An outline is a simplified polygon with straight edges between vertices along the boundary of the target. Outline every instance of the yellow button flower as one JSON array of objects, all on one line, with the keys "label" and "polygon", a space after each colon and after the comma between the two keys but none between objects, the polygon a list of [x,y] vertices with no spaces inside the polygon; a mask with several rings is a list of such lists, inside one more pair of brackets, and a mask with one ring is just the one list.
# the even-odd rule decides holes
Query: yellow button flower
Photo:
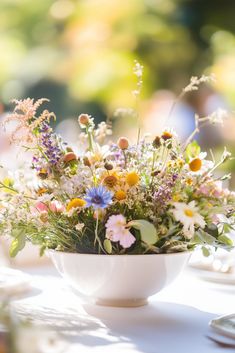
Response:
[{"label": "yellow button flower", "polygon": [[66,210],[69,211],[73,208],[81,207],[85,206],[86,202],[85,200],[79,198],[75,198],[71,200],[67,205]]},{"label": "yellow button flower", "polygon": [[132,172],[128,173],[126,177],[126,181],[129,186],[136,186],[134,185],[138,184],[139,180],[139,177],[137,173],[135,172]]},{"label": "yellow button flower", "polygon": [[196,172],[200,170],[202,166],[202,162],[200,158],[196,158],[194,159],[189,163],[189,167],[191,171]]},{"label": "yellow button flower", "polygon": [[189,178],[186,179],[186,184],[188,185],[192,185],[193,183],[193,179],[189,177]]},{"label": "yellow button flower", "polygon": [[175,194],[175,196],[174,194],[172,198],[174,202],[176,202],[180,201],[181,197],[181,195],[177,194]]},{"label": "yellow button flower", "polygon": [[121,190],[118,190],[115,194],[115,198],[119,201],[121,201],[125,199],[126,199],[127,196],[125,191]]},{"label": "yellow button flower", "polygon": [[179,168],[182,168],[184,165],[184,160],[180,158],[178,159],[177,160],[177,164]]}]

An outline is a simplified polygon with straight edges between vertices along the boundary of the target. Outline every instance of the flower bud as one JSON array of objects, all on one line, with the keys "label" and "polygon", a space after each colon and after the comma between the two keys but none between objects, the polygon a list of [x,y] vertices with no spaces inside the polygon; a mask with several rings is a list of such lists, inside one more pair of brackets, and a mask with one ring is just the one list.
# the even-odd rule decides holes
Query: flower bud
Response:
[{"label": "flower bud", "polygon": [[77,155],[76,157],[75,153],[71,152],[69,152],[64,155],[63,160],[65,163],[69,163],[69,162],[77,160]]},{"label": "flower bud", "polygon": [[161,140],[159,136],[156,136],[155,139],[154,139],[152,144],[154,148],[159,148],[161,145]]},{"label": "flower bud", "polygon": [[128,139],[124,137],[120,137],[117,143],[119,148],[122,150],[124,150],[128,148],[129,146],[129,141]]},{"label": "flower bud", "polygon": [[38,172],[38,176],[42,179],[46,179],[48,177],[48,173],[46,169],[43,168],[39,170],[41,171]]},{"label": "flower bud", "polygon": [[87,158],[89,157],[84,157],[83,160],[84,165],[88,167],[92,166],[91,165],[91,163],[89,159]]},{"label": "flower bud", "polygon": [[106,162],[104,165],[105,169],[108,170],[112,170],[113,169],[113,165],[110,163]]},{"label": "flower bud", "polygon": [[152,177],[156,176],[161,173],[159,170],[155,170],[151,172],[151,176],[154,176]]},{"label": "flower bud", "polygon": [[67,152],[73,152],[73,149],[71,147],[67,146],[66,149]]},{"label": "flower bud", "polygon": [[80,125],[84,125],[85,126],[89,125],[90,120],[90,116],[87,114],[80,114],[80,115],[78,119]]}]

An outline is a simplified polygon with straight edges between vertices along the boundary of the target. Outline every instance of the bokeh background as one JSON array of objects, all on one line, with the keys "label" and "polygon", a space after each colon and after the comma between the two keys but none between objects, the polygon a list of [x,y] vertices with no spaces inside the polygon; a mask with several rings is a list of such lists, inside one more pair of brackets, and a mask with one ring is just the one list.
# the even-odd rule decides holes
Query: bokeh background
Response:
[{"label": "bokeh background", "polygon": [[[208,149],[213,146],[219,153],[225,143],[231,151],[235,150],[235,126],[232,112],[235,108],[235,6],[234,0],[82,0],[0,0],[0,90],[1,114],[11,109],[9,102],[12,98],[45,97],[50,99],[49,108],[57,114],[57,129],[64,134],[66,139],[76,139],[78,126],[75,121],[79,113],[86,112],[93,115],[97,122],[107,117],[112,118],[114,111],[119,107],[131,108],[135,104],[132,93],[136,85],[136,78],[133,74],[133,63],[136,58],[144,67],[144,81],[140,106],[143,130],[157,132],[164,124],[172,102],[193,75],[215,73],[217,81],[212,87],[203,86],[199,92],[187,95],[177,108],[168,124],[174,127],[183,139],[193,130],[195,112],[203,116],[208,114],[218,107],[227,108],[232,114],[223,128],[210,128],[203,131],[199,141]],[[130,136],[135,135],[136,120],[125,118],[114,122],[114,130]],[[233,171],[235,165],[231,162],[228,168]]]}]

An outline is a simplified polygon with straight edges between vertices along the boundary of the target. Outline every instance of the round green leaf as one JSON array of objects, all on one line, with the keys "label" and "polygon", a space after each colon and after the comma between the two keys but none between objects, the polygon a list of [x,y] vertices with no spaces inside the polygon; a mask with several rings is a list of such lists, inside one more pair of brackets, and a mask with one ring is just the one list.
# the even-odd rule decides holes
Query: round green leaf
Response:
[{"label": "round green leaf", "polygon": [[150,245],[155,244],[157,241],[158,240],[157,233],[156,229],[153,224],[145,220],[134,220],[130,222],[129,221],[129,225],[134,228],[140,231],[141,239],[141,240]]}]

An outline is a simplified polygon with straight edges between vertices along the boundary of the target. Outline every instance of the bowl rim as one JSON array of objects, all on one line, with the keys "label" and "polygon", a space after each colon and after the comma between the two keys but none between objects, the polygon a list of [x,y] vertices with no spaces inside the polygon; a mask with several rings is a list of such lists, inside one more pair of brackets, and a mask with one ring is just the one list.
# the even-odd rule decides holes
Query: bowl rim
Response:
[{"label": "bowl rim", "polygon": [[126,257],[130,258],[143,257],[168,256],[177,256],[189,254],[194,253],[191,250],[178,252],[171,253],[149,254],[121,254],[123,255],[117,254],[103,254],[83,253],[76,253],[70,252],[58,251],[54,249],[48,249],[44,252],[54,254],[59,254],[75,256],[79,255],[80,256],[84,256],[103,257],[108,257],[106,258],[115,257],[119,257],[121,258]]}]

